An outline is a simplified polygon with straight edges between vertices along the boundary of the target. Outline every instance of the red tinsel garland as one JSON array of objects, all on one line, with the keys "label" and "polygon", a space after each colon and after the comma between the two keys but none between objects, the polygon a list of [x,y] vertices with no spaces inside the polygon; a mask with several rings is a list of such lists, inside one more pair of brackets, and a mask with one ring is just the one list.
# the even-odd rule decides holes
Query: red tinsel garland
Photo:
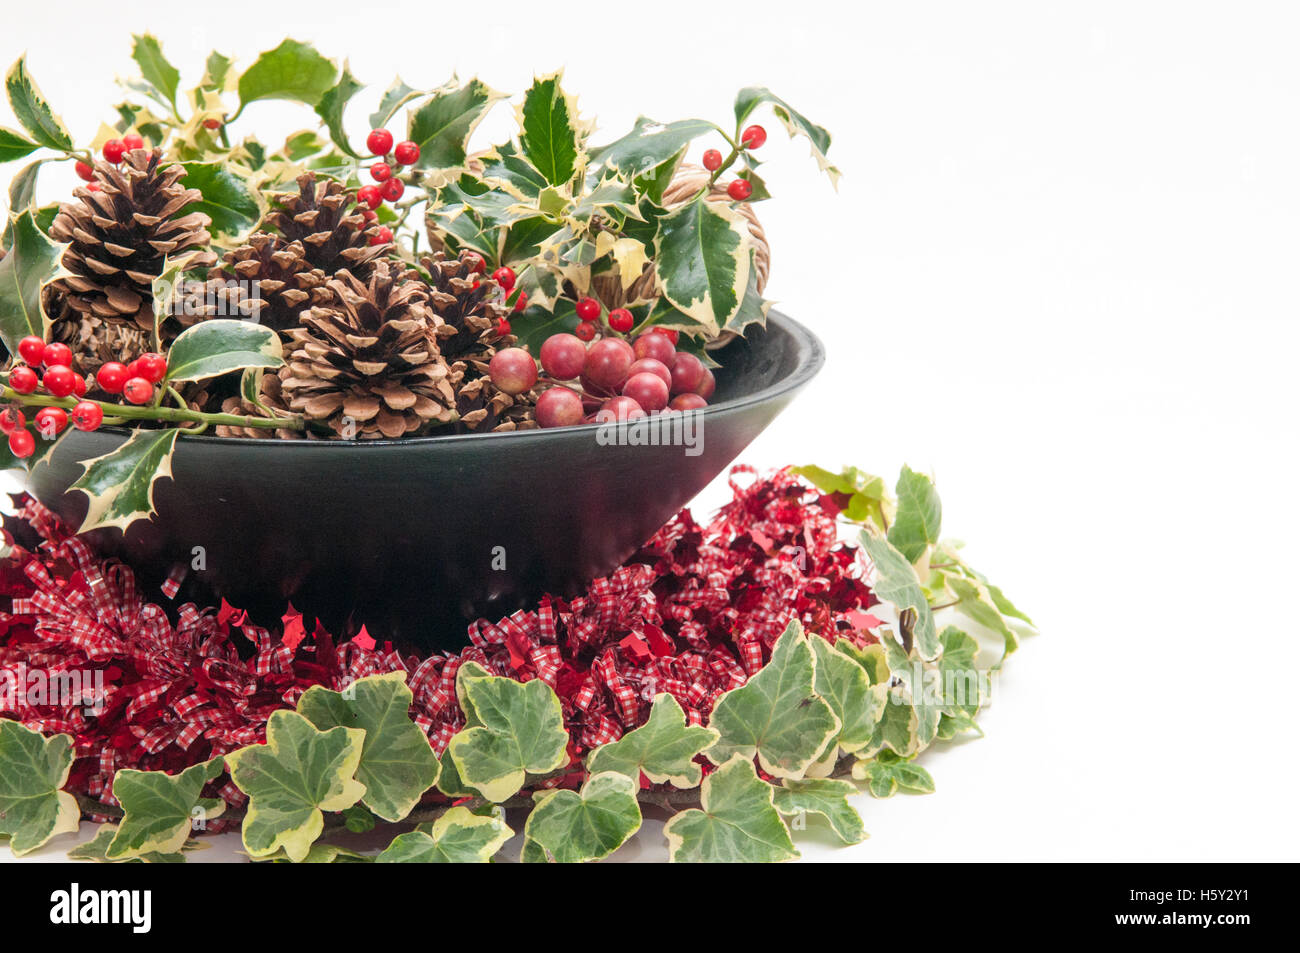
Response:
[{"label": "red tinsel garland", "polygon": [[[838,541],[836,504],[785,469],[742,486],[737,478],[754,470],[737,466],[730,477],[734,498],[705,526],[683,509],[629,562],[572,601],[546,595],[534,611],[520,611],[493,624],[482,618],[469,626],[470,645],[457,655],[405,656],[362,635],[340,644],[319,626],[309,635],[292,609],[279,636],[249,623],[237,609],[186,604],[169,612],[143,599],[131,569],[117,560],[99,558],[36,500],[19,496],[17,516],[6,519],[11,550],[0,566],[0,685],[26,685],[34,672],[47,680],[102,672],[103,697],[83,683],[80,695],[61,694],[57,704],[26,691],[0,693],[0,714],[47,733],[66,732],[75,738],[77,757],[67,789],[112,804],[111,780],[119,767],[174,771],[262,740],[270,712],[295,705],[305,689],[318,684],[337,690],[365,675],[403,670],[415,697],[411,713],[439,754],[463,722],[454,691],[457,668],[471,659],[499,676],[545,680],[561,698],[575,764],[588,751],[643,723],[656,693],[672,693],[694,723],[704,723],[719,695],[741,684],[767,661],[772,644],[792,619],[829,638],[869,643],[876,620],[865,611],[874,603],[859,550]],[[214,792],[235,807],[246,797],[227,781]],[[171,599],[176,586],[165,585],[159,597]]]}]

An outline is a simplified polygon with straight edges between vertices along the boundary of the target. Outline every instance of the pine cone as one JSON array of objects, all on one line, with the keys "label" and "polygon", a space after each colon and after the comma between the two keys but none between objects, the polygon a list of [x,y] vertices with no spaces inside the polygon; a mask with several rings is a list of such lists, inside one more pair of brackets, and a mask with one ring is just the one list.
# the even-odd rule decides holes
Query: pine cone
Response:
[{"label": "pine cone", "polygon": [[[309,435],[297,430],[287,429],[268,430],[261,428],[224,425],[218,425],[215,429],[216,435],[224,437],[241,437],[265,439],[274,436],[284,439],[300,439]],[[272,373],[263,377],[259,397],[263,404],[275,410],[289,411],[283,399],[281,379]],[[266,416],[261,409],[243,400],[241,396],[226,397],[221,403],[220,409],[224,413],[251,416]]]},{"label": "pine cone", "polygon": [[327,283],[335,298],[331,304],[312,307],[302,315],[300,326],[288,332],[290,355],[280,374],[281,388],[290,409],[312,421],[326,422],[339,436],[372,439],[414,435],[453,418],[454,393],[447,364],[437,350],[433,334],[434,323],[427,301],[427,288],[414,271],[400,271],[395,263],[379,260],[367,284],[343,270]]},{"label": "pine cone", "polygon": [[371,245],[370,241],[378,231],[367,227],[366,219],[357,205],[355,193],[337,181],[326,179],[318,183],[314,172],[306,172],[297,179],[298,193],[282,193],[272,197],[273,210],[265,216],[266,227],[283,238],[286,243],[300,242],[304,250],[304,257],[311,267],[320,269],[330,276],[344,268],[364,281],[369,275],[375,260],[386,255],[391,249],[391,244]]},{"label": "pine cone", "polygon": [[334,299],[333,293],[325,286],[329,276],[325,271],[312,265],[303,244],[297,241],[290,242],[269,232],[258,232],[251,235],[245,244],[224,255],[224,268],[213,277],[224,280],[247,282],[246,288],[252,293],[248,302],[249,313],[263,325],[282,332],[296,327],[302,314],[310,307],[331,303]]}]

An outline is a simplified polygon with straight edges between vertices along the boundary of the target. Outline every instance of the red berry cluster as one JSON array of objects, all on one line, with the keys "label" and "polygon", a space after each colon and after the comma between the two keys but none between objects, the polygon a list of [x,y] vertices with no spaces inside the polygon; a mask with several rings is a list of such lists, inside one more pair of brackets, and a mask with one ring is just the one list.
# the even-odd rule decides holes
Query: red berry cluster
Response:
[{"label": "red berry cluster", "polygon": [[[767,137],[764,127],[756,124],[749,126],[742,132],[739,149],[744,150],[756,150],[765,144]],[[753,189],[752,182],[744,178],[736,178],[728,184],[727,191],[730,198],[736,201],[745,201],[751,196]],[[709,172],[716,172],[723,165],[723,157],[720,151],[710,148],[702,155],[702,164]]]},{"label": "red berry cluster", "polygon": [[[139,134],[128,134],[119,139],[114,138],[106,141],[102,147],[102,154],[105,160],[112,164],[119,164],[128,152],[146,148],[145,140]],[[80,167],[79,162],[78,174],[89,180]]]},{"label": "red berry cluster", "polygon": [[[394,145],[393,135],[386,129],[374,129],[367,136],[366,145],[371,155],[379,159],[370,168],[370,175],[376,184],[364,186],[358,190],[358,201],[367,206],[373,213],[384,201],[397,202],[404,194],[405,182],[396,175],[397,168],[414,165],[420,158],[420,147],[413,141],[404,141]],[[382,244],[372,239],[372,244]]]},{"label": "red berry cluster", "polygon": [[[89,387],[85,379],[71,369],[72,354],[67,345],[57,342],[47,343],[39,337],[32,335],[20,340],[18,351],[23,363],[15,365],[9,373],[8,385],[16,394],[27,395],[36,392],[39,388],[55,398],[83,397]],[[65,429],[69,420],[80,430],[96,430],[102,422],[103,411],[99,403],[81,399],[72,409],[71,416],[60,407],[45,407],[37,412],[34,419],[38,432],[50,440]],[[10,450],[16,458],[27,458],[35,451],[35,441],[22,410],[15,405],[0,411],[0,430],[7,434]],[[165,361],[160,355],[146,354],[131,366],[139,364],[141,373],[155,373],[160,363],[162,369],[158,381],[166,371]],[[143,403],[152,397],[153,384],[146,383],[148,394],[136,403]],[[43,374],[38,375],[37,368],[43,368]]]}]

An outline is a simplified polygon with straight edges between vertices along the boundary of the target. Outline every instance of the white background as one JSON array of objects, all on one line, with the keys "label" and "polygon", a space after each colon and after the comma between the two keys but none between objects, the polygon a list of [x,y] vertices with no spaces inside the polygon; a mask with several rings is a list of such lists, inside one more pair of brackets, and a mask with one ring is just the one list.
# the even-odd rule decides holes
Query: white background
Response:
[{"label": "white background", "polygon": [[[374,100],[398,70],[413,87],[442,83],[453,69],[517,94],[536,72],[567,67],[567,84],[612,137],[642,112],[662,120],[698,115],[727,123],[735,89],[764,83],[834,132],[833,158],[845,173],[837,194],[771,120],[764,155],[774,201],[759,207],[775,251],[769,297],[820,333],[831,355],[822,376],[741,459],[758,465],[851,463],[891,476],[903,462],[934,472],[944,501],[946,534],[968,540],[968,556],[1038,621],[1043,632],[1013,657],[983,724],[988,737],[922,756],[938,783],[935,795],[860,802],[872,839],[850,850],[805,845],[805,856],[838,861],[1044,859],[1300,859],[1295,811],[1295,626],[1297,261],[1300,250],[1300,65],[1295,14],[1284,3],[601,4],[597,5],[314,3],[295,6],[226,2],[203,11],[155,4],[15,4],[6,10],[0,65],[28,50],[31,72],[83,142],[111,115],[111,76],[131,73],[129,31],[153,30],[192,83],[213,46],[247,61],[290,33],[341,59],[375,88],[348,115],[358,142]],[[311,114],[260,103],[245,115],[267,135],[311,124]],[[633,853],[653,858],[661,843],[645,833]],[[511,116],[502,108],[483,132],[508,130]],[[716,486],[700,502],[723,500]]]}]

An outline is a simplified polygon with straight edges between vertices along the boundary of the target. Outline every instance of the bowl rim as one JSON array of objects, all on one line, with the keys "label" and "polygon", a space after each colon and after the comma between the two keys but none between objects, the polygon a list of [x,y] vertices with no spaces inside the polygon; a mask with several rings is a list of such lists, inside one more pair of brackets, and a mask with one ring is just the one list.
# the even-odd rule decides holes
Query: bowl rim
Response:
[{"label": "bowl rim", "polygon": [[[483,434],[467,433],[403,438],[364,440],[295,440],[279,438],[224,437],[202,434],[185,436],[184,444],[223,445],[237,447],[324,448],[349,449],[364,447],[392,447],[435,446],[472,441],[484,443],[491,438],[499,440],[519,440],[526,436],[538,437],[558,433],[584,431],[609,424],[585,423],[563,427],[532,430],[493,432]],[[708,406],[691,412],[706,418],[756,404],[799,389],[809,382],[824,366],[826,354],[822,341],[806,326],[782,312],[773,309],[767,316],[767,327],[775,325],[795,338],[801,352],[807,352],[807,357],[789,375],[754,393]],[[98,433],[128,437],[136,430],[113,426],[99,428]],[[621,421],[618,426],[624,426],[634,422]]]}]

